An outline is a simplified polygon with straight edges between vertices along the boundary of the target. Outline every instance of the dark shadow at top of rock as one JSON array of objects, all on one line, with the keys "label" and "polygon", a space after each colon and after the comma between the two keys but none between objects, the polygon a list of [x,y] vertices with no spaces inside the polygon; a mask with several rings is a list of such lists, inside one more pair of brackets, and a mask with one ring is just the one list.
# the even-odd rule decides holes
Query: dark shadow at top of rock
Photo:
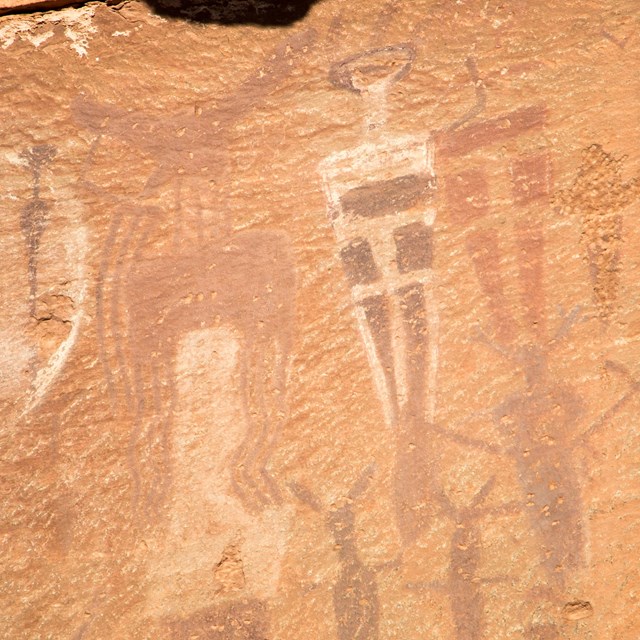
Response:
[{"label": "dark shadow at top of rock", "polygon": [[248,24],[266,26],[285,26],[290,25],[304,18],[313,4],[322,0],[144,0],[147,4],[151,6],[156,14],[167,17],[202,23],[213,23],[230,25],[239,24]]}]

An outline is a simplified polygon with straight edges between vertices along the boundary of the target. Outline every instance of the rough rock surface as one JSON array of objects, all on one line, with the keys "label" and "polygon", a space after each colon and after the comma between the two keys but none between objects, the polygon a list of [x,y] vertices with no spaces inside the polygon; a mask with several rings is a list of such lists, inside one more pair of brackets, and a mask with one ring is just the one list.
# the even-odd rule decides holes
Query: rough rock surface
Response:
[{"label": "rough rock surface", "polygon": [[68,0],[0,0],[0,14],[16,13],[37,10],[42,10],[50,8],[58,8],[62,6],[67,6],[73,3]]},{"label": "rough rock surface", "polygon": [[324,0],[287,26],[239,24],[199,5],[168,19],[142,3],[100,4],[0,18],[0,205],[0,281],[1,619],[2,637],[14,639],[417,640],[636,640],[640,635],[640,311],[640,143],[639,6],[636,0],[351,2]]}]

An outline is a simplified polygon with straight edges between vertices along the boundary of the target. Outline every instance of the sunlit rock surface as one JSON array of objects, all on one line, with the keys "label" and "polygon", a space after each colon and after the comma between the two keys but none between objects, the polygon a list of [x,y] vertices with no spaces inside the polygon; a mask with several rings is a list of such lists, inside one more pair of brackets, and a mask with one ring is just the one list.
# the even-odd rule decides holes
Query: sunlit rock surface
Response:
[{"label": "sunlit rock surface", "polygon": [[310,6],[212,3],[174,6],[100,3],[0,18],[0,207],[0,335],[2,636],[10,639],[415,640],[634,640],[639,636],[640,542],[640,224],[639,6],[634,0],[589,2],[403,2],[323,0]]}]

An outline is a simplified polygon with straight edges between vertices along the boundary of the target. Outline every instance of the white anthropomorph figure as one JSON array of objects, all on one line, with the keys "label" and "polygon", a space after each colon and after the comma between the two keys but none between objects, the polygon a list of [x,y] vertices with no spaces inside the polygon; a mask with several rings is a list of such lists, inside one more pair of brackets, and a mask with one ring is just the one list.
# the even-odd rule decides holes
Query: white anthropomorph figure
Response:
[{"label": "white anthropomorph figure", "polygon": [[[423,444],[435,419],[438,354],[438,314],[433,282],[433,225],[435,218],[436,179],[433,166],[434,144],[429,135],[411,136],[396,134],[387,128],[387,95],[390,87],[409,72],[415,55],[411,46],[404,44],[374,49],[340,62],[332,68],[331,79],[335,86],[360,94],[366,105],[364,141],[360,146],[330,155],[319,166],[329,213],[345,275],[350,284],[355,313],[387,424],[395,432],[397,440],[396,504],[400,531],[405,542],[409,542],[421,527],[415,506],[422,500],[427,484]],[[407,451],[409,442],[417,445]]]}]

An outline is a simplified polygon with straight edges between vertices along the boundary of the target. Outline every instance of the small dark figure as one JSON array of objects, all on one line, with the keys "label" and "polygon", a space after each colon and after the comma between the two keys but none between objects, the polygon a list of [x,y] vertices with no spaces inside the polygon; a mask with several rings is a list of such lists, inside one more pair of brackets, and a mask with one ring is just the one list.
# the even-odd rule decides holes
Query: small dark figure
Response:
[{"label": "small dark figure", "polygon": [[21,215],[21,229],[25,239],[28,255],[28,265],[30,296],[30,312],[33,317],[36,313],[37,275],[37,256],[42,235],[48,221],[49,204],[40,197],[40,185],[42,170],[56,155],[56,148],[46,144],[32,147],[22,152],[20,157],[27,162],[33,178],[32,197],[22,210]]}]

